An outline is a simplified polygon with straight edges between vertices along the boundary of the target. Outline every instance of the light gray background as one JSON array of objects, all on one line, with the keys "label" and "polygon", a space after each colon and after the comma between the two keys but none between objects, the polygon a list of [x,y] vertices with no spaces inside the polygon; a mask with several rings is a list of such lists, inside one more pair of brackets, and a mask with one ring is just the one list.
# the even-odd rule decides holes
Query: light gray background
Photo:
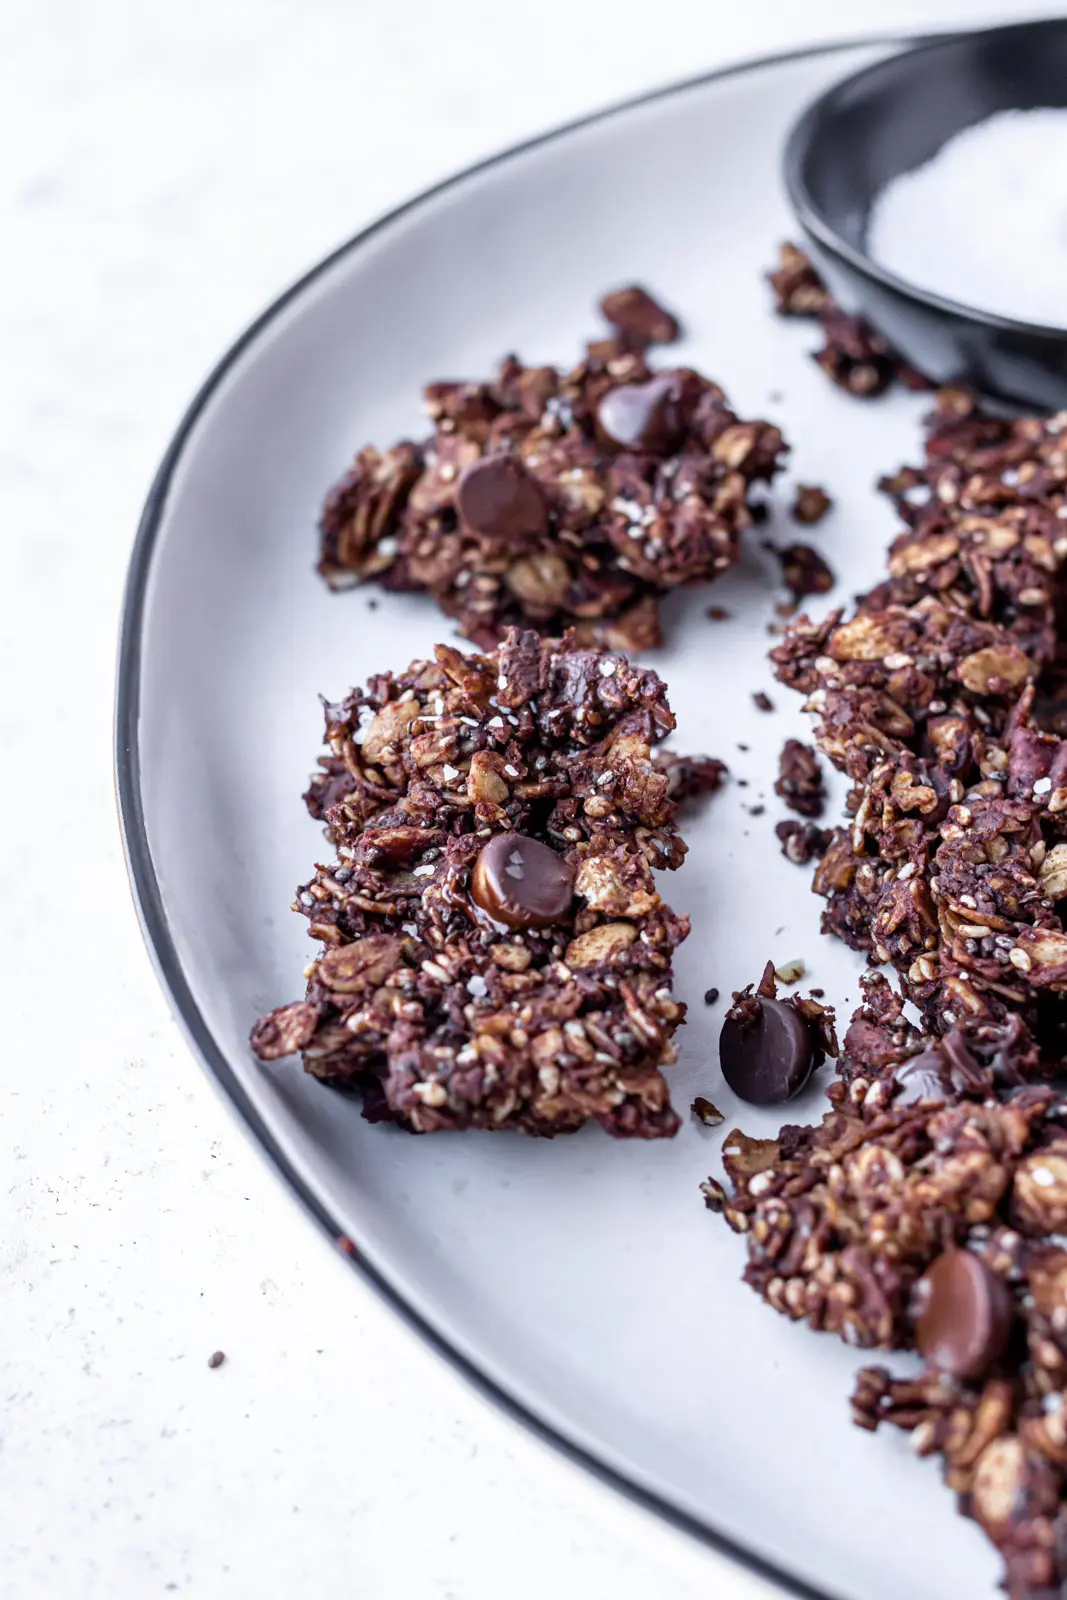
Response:
[{"label": "light gray background", "polygon": [[[729,60],[839,34],[1001,18],[1003,5],[770,0],[592,4],[410,3],[155,3],[4,0],[0,10],[0,531],[0,994],[5,1049],[0,1064],[0,1592],[14,1600],[162,1595],[481,1600],[738,1597],[758,1590],[572,1471],[484,1406],[368,1296],[304,1221],[192,1061],[155,986],[126,892],[110,792],[110,713],[117,614],[127,553],[146,485],[184,404],[224,345],[267,299],[335,243],[410,192],[509,142],[610,100]],[[205,1366],[217,1346],[229,1355],[220,1372]]]}]

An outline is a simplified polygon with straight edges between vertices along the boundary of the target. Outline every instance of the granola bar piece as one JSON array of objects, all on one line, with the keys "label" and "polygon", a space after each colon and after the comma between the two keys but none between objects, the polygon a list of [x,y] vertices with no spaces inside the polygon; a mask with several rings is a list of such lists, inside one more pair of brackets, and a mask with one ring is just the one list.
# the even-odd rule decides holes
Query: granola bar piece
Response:
[{"label": "granola bar piece", "polygon": [[468,638],[489,649],[510,624],[530,625],[548,636],[573,625],[583,643],[637,651],[659,643],[658,596],[679,586],[713,579],[737,560],[740,534],[752,522],[751,488],[774,477],[785,449],[780,431],[768,423],[743,421],[732,411],[721,388],[687,367],[653,371],[644,354],[649,337],[671,331],[668,314],[630,289],[604,302],[623,330],[590,346],[585,359],[570,373],[506,358],[495,380],[433,383],[424,391],[433,433],[382,451],[367,446],[327,500],[321,522],[320,573],[335,588],[374,578],[388,589],[429,592]]},{"label": "granola bar piece", "polygon": [[672,1036],[685,1010],[672,996],[671,957],[690,925],[661,901],[652,869],[677,867],[685,857],[665,774],[653,764],[652,750],[675,726],[660,678],[616,654],[515,630],[492,653],[466,656],[446,645],[400,674],[383,674],[326,711],[328,750],[308,793],[309,809],[324,821],[337,856],[298,895],[296,903],[323,949],[310,968],[306,998],[266,1016],[253,1030],[252,1045],[265,1060],[301,1050],[307,1070],[327,1082],[363,1088],[368,1112],[421,1132],[450,1128],[514,1128],[545,1135],[572,1131],[591,1118],[618,1137],[668,1137],[679,1127],[662,1070],[674,1061]]},{"label": "granola bar piece", "polygon": [[[919,1378],[895,1378],[881,1365],[860,1371],[851,1403],[857,1424],[872,1431],[885,1422],[907,1432],[918,1455],[941,1455],[946,1481],[1003,1554],[1009,1595],[1024,1600],[1058,1593],[1067,1581],[1067,1212],[1067,1105],[1053,1090],[1030,1087],[1006,1099],[954,1100],[947,1081],[940,1089],[882,1111],[834,1110],[815,1129],[785,1128],[777,1142],[728,1135],[724,1147],[734,1195],[715,1185],[705,1196],[747,1240],[747,1280],[778,1311],[865,1349],[932,1348],[937,1358]],[[962,1274],[972,1292],[931,1305],[940,1279]]]},{"label": "granola bar piece", "polygon": [[[860,1372],[852,1401],[855,1422],[871,1431],[885,1422],[908,1432],[917,1454],[941,1454],[947,1482],[1004,1555],[1007,1590],[1018,1600],[1036,1600],[1067,1582],[1067,1359],[1067,1104],[1051,1088],[1031,1087],[981,1100],[956,1094],[948,1074],[889,1107],[854,1104],[829,1112],[817,1128],[784,1127],[777,1141],[728,1134],[723,1149],[733,1194],[712,1182],[704,1197],[747,1242],[746,1279],[775,1310],[864,1349],[920,1348],[931,1363],[920,1378],[897,1379],[880,1365]],[[936,1307],[930,1303],[947,1276],[950,1292]],[[950,1281],[963,1275],[972,1293],[961,1296]],[[919,1074],[901,1080],[914,1089]]]}]

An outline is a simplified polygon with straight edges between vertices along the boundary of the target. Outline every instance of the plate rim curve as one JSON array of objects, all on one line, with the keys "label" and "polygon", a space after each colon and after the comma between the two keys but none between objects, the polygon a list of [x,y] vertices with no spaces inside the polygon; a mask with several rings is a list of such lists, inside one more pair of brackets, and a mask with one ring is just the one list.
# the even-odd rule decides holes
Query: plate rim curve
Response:
[{"label": "plate rim curve", "polygon": [[202,413],[237,361],[287,308],[343,258],[353,255],[393,223],[480,174],[602,121],[701,87],[783,65],[878,46],[910,48],[964,29],[866,34],[752,56],[631,95],[519,141],[453,173],[373,219],[290,283],[247,325],[216,362],[186,408],[155,473],[140,516],[129,561],[121,606],[114,708],[114,776],[119,827],[134,908],[156,977],[193,1055],[227,1101],[242,1129],[311,1219],[370,1288],[436,1354],[498,1410],[608,1488],[796,1600],[843,1600],[636,1481],[598,1455],[595,1445],[563,1430],[480,1368],[368,1261],[277,1143],[215,1039],[192,993],[170,928],[148,840],[141,786],[139,719],[145,604],[155,549],[175,473]]}]

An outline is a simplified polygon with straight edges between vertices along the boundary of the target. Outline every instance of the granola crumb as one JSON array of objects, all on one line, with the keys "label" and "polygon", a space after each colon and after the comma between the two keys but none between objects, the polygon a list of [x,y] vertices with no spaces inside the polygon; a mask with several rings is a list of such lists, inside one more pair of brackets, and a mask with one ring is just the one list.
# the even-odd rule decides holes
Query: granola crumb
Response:
[{"label": "granola crumb", "polygon": [[821,521],[832,507],[832,499],[821,486],[798,484],[790,515],[797,522],[803,525],[813,525]]},{"label": "granola crumb", "polygon": [[709,1100],[701,1096],[697,1096],[693,1099],[691,1110],[695,1119],[705,1126],[712,1127],[720,1126],[725,1120],[725,1115]]},{"label": "granola crumb", "polygon": [[797,543],[782,547],[770,546],[780,563],[783,581],[790,592],[792,599],[789,605],[776,607],[778,614],[784,617],[793,616],[800,601],[810,596],[827,593],[836,583],[835,574],[820,553],[808,545]]},{"label": "granola crumb", "polygon": [[793,810],[806,818],[816,818],[822,814],[825,800],[825,789],[821,768],[815,750],[801,741],[790,739],[785,742],[779,757],[779,775],[775,785],[775,793]]}]

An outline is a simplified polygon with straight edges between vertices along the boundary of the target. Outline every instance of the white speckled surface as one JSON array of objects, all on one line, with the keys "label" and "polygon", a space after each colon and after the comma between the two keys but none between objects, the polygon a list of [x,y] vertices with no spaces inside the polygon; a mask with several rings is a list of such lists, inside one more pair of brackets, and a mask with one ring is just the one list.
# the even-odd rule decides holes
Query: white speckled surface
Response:
[{"label": "white speckled surface", "polygon": [[[283,284],[375,214],[459,165],[594,105],[730,59],[845,32],[1002,18],[1006,7],[959,0],[843,4],[843,0],[751,0],[736,13],[708,0],[658,0],[651,30],[646,6],[541,0],[531,37],[496,3],[192,0],[186,4],[8,0],[0,12],[0,681],[4,1041],[0,1119],[0,1588],[6,1600],[114,1600],[155,1595],[491,1600],[543,1595],[681,1600],[761,1592],[577,1474],[486,1407],[364,1291],[300,1215],[193,1062],[166,1010],[142,947],[124,880],[111,791],[111,696],[117,617],[128,547],[147,485],[182,407],[225,343]],[[205,1365],[214,1348],[228,1352],[220,1371]]]}]

